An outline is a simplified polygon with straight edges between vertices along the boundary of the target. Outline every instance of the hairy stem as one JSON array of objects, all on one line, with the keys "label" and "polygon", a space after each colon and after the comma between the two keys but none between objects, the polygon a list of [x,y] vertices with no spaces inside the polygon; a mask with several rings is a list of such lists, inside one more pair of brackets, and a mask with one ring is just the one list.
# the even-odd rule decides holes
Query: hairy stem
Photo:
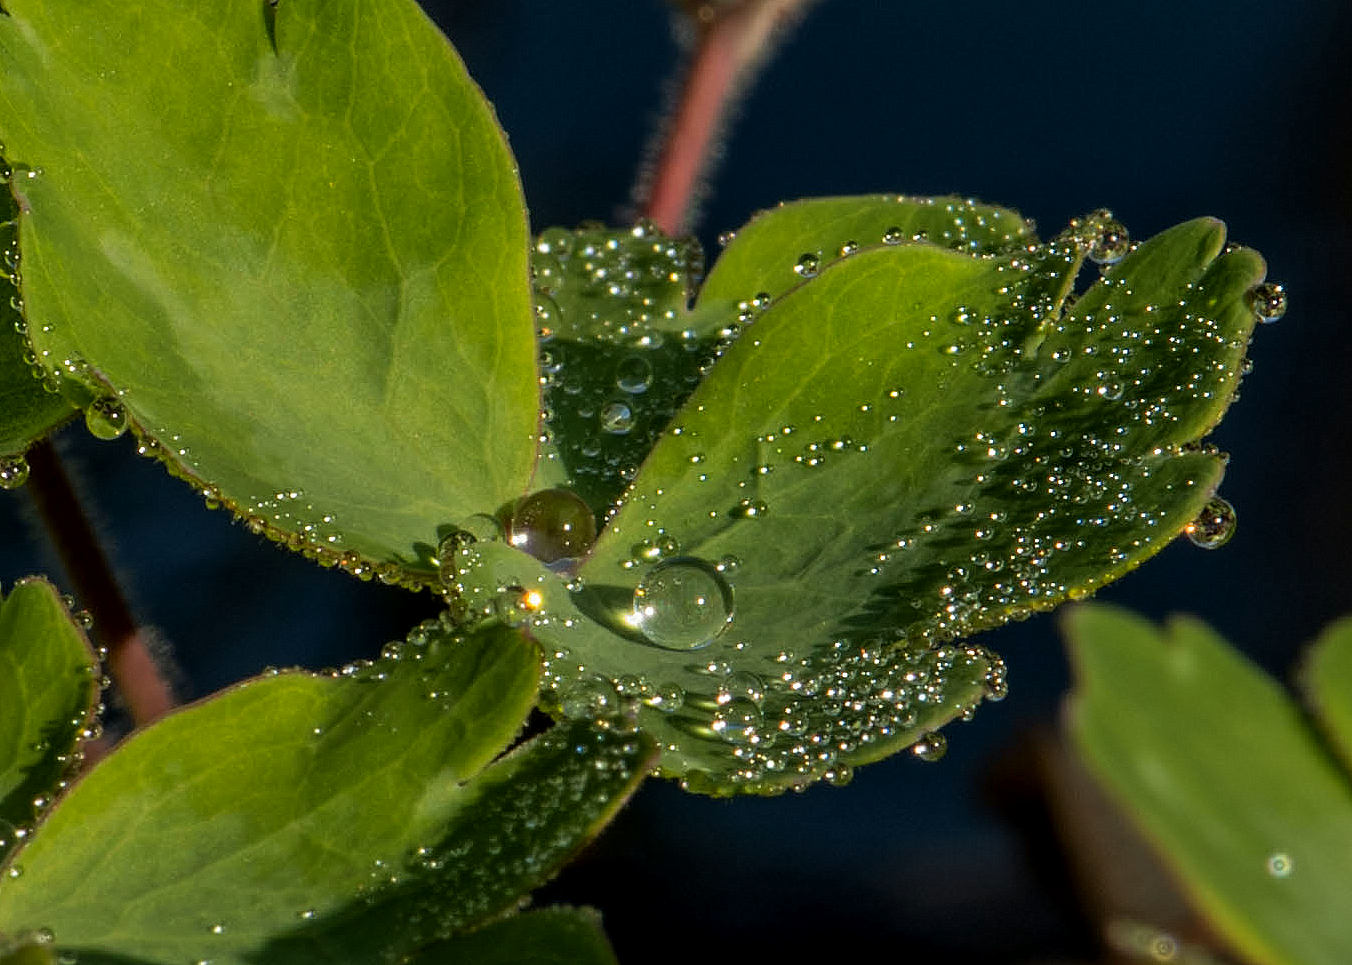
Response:
[{"label": "hairy stem", "polygon": [[635,193],[642,215],[670,235],[687,232],[693,209],[733,104],[771,51],[773,38],[806,7],[808,0],[749,0],[719,7],[714,4],[696,4],[690,18],[695,24],[693,52],[685,63],[672,113],[660,128],[652,161],[640,174]]},{"label": "hairy stem", "polygon": [[137,727],[146,725],[169,711],[174,704],[171,688],[162,675],[116,581],[104,551],[51,440],[41,440],[25,454],[31,470],[26,487],[51,538],[78,599],[93,617],[96,635],[107,649],[109,672]]}]

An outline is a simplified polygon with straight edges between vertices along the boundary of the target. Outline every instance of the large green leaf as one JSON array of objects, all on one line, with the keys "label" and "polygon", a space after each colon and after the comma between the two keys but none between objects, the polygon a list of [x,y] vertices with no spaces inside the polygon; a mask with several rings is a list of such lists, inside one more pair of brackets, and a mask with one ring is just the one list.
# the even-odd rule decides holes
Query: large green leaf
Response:
[{"label": "large green leaf", "polygon": [[1246,294],[1263,277],[1262,259],[1244,248],[1225,250],[1223,226],[1206,219],[1183,224],[1135,248],[1064,313],[1061,304],[1094,237],[1079,227],[1051,243],[978,258],[921,243],[884,246],[845,257],[776,300],[721,357],[654,448],[565,596],[562,582],[492,550],[493,566],[460,582],[483,592],[537,580],[543,608],[530,618],[547,654],[547,682],[561,694],[596,677],[650,699],[642,718],[663,747],[662,769],[703,790],[780,790],[890,752],[979,703],[985,684],[1002,691],[999,663],[981,648],[929,648],[1087,593],[1154,554],[1198,516],[1219,482],[1224,458],[1195,444],[1222,414],[1237,384],[1255,316]]},{"label": "large green leaf", "polygon": [[34,803],[51,804],[77,759],[79,740],[90,724],[97,699],[98,664],[86,636],[53,586],[42,579],[28,579],[17,584],[0,605],[0,862],[19,843],[18,830],[26,834],[41,810]]},{"label": "large green leaf", "polygon": [[41,173],[16,185],[22,208],[23,288],[30,338],[45,369],[113,393],[171,467],[272,536],[360,572],[429,554],[438,526],[496,507],[524,491],[533,466],[538,405],[523,204],[513,162],[491,112],[449,45],[413,0],[221,0],[211,3],[9,0],[0,23],[0,131],[9,159]]},{"label": "large green leaf", "polygon": [[1311,649],[1302,676],[1305,691],[1314,711],[1345,767],[1352,771],[1352,618],[1346,618],[1327,628]]},{"label": "large green leaf", "polygon": [[598,915],[586,909],[552,907],[518,915],[465,936],[429,948],[410,959],[410,965],[618,965],[601,928]]},{"label": "large green leaf", "polygon": [[[25,357],[29,351],[24,336],[28,328],[19,310],[21,303],[17,287],[0,278],[0,462],[16,459],[36,440],[44,436],[72,415],[74,408],[57,392],[47,390]],[[12,281],[18,278],[19,263],[17,231],[17,209],[8,190],[0,186],[0,255],[5,261],[0,271]],[[0,486],[4,485],[6,478],[0,478]],[[0,167],[5,163],[0,156]]]},{"label": "large green leaf", "polygon": [[244,962],[272,941],[306,925],[320,929],[359,899],[404,874],[422,846],[438,845],[453,825],[476,844],[495,829],[465,827],[458,816],[482,796],[476,777],[516,733],[536,694],[540,658],[532,645],[511,629],[489,625],[466,637],[428,626],[380,661],[345,678],[290,672],[255,678],[198,705],[183,709],[131,737],[70,790],[0,877],[0,933],[16,934],[48,928],[65,951],[170,963],[189,961]]},{"label": "large green leaf", "polygon": [[1347,927],[1346,898],[1352,878],[1352,782],[1339,770],[1302,713],[1286,693],[1200,622],[1180,617],[1161,630],[1133,615],[1101,605],[1076,609],[1064,623],[1077,679],[1067,717],[1073,741],[1095,775],[1140,827],[1214,926],[1249,961],[1271,965],[1338,965],[1352,960],[1352,930]]}]

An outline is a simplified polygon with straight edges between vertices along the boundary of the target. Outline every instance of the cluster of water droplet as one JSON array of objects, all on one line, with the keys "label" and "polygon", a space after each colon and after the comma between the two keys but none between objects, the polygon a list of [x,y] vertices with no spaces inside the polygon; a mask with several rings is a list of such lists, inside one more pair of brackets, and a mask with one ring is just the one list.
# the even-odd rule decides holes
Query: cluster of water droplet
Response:
[{"label": "cluster of water droplet", "polygon": [[718,339],[682,328],[689,298],[702,270],[703,256],[694,240],[672,240],[645,222],[628,230],[587,227],[574,231],[550,228],[539,236],[532,255],[538,335],[540,343],[545,440],[553,445],[549,455],[562,461],[570,485],[600,515],[614,503],[663,428],[700,380],[703,371],[718,350]]}]

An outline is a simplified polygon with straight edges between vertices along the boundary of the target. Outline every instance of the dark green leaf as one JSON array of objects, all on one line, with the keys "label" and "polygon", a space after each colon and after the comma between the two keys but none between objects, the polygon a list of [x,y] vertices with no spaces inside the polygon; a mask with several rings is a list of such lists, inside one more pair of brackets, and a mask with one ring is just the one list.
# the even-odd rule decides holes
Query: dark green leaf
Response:
[{"label": "dark green leaf", "polygon": [[371,560],[388,564],[381,576],[398,578],[391,562],[425,557],[440,525],[498,506],[524,492],[534,460],[538,403],[523,204],[511,157],[491,112],[449,45],[413,0],[230,0],[187,7],[169,0],[60,2],[8,0],[0,26],[0,129],[10,160],[41,172],[21,184],[23,289],[31,337],[48,370],[120,396],[131,419],[171,467],[250,520],[253,528],[369,576]]},{"label": "dark green leaf", "polygon": [[18,829],[27,834],[39,812],[34,801],[52,802],[78,757],[78,745],[83,731],[90,725],[97,697],[98,663],[85,636],[54,587],[42,579],[28,579],[16,585],[0,606],[0,863],[19,842]]},{"label": "dark green leaf", "polygon": [[1352,772],[1352,618],[1345,618],[1326,629],[1311,649],[1302,677],[1310,703],[1333,746],[1347,768]]},{"label": "dark green leaf", "polygon": [[429,948],[411,958],[408,965],[618,965],[602,929],[599,916],[589,909],[551,907],[518,915],[465,936]]},{"label": "dark green leaf", "polygon": [[[1221,478],[1223,457],[1196,444],[1221,415],[1238,381],[1255,316],[1246,294],[1262,277],[1262,260],[1244,248],[1222,253],[1224,228],[1205,218],[1164,232],[1125,256],[1064,315],[1061,303],[1096,236],[1081,226],[1054,242],[1006,254],[975,258],[927,244],[885,246],[846,257],[772,303],[723,355],[654,448],[563,601],[560,583],[540,575],[544,607],[532,632],[546,645],[547,680],[563,692],[596,676],[645,696],[684,694],[682,708],[665,715],[654,698],[642,717],[664,748],[661,768],[705,790],[782,789],[888,753],[977,704],[986,682],[1001,692],[999,663],[981,648],[929,648],[1092,592],[1158,551],[1196,518]],[[505,562],[479,583],[529,585],[529,565]]]},{"label": "dark green leaf", "polygon": [[[467,636],[452,635],[434,625],[418,631],[398,652],[345,678],[288,672],[251,680],[208,701],[179,711],[125,741],[56,806],[0,882],[0,934],[51,929],[61,950],[173,963],[188,961],[243,962],[279,936],[346,910],[356,898],[401,877],[421,846],[444,840],[459,814],[481,798],[475,777],[516,733],[535,696],[539,662],[535,648],[513,630],[491,625]],[[473,829],[472,844],[492,829]]]},{"label": "dark green leaf", "polygon": [[1067,713],[1072,739],[1095,775],[1150,839],[1199,908],[1245,960],[1270,965],[1340,965],[1352,960],[1352,932],[1347,926],[1348,855],[1352,853],[1352,785],[1328,755],[1301,712],[1288,695],[1203,624],[1180,617],[1161,630],[1131,614],[1101,606],[1077,608],[1064,623],[1077,682]]}]

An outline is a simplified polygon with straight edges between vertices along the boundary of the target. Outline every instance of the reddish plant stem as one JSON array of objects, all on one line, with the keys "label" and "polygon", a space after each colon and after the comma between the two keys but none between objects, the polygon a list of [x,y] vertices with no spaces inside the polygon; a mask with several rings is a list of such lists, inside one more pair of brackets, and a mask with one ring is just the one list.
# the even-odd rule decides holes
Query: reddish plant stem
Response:
[{"label": "reddish plant stem", "polygon": [[95,634],[107,649],[108,671],[136,726],[144,726],[168,712],[174,705],[173,692],[163,677],[116,581],[110,565],[59,456],[50,440],[41,440],[26,452],[30,473],[27,488],[77,596],[93,617]]},{"label": "reddish plant stem", "polygon": [[806,0],[749,0],[726,10],[709,14],[709,20],[698,24],[693,54],[685,65],[674,111],[661,130],[654,164],[641,175],[636,191],[643,216],[669,235],[687,232],[692,208],[732,105],[770,52],[773,36],[806,5]]}]

